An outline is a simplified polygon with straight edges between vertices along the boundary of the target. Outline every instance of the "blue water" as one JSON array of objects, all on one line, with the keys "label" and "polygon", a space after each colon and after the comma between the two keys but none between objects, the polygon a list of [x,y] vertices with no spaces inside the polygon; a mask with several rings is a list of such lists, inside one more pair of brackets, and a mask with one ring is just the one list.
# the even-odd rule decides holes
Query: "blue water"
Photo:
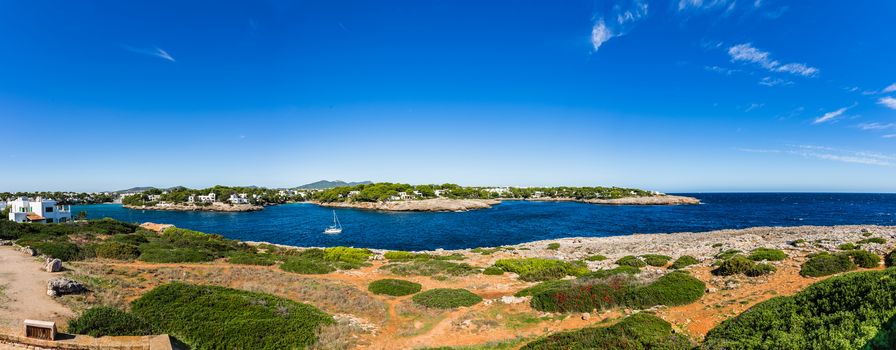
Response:
[{"label": "blue water", "polygon": [[229,238],[250,241],[261,241],[300,246],[351,246],[389,249],[418,250],[442,248],[451,249],[506,245],[537,240],[576,236],[596,237],[645,233],[696,231],[763,226],[827,225],[862,224],[896,225],[896,194],[749,193],[684,194],[700,198],[705,204],[690,206],[608,206],[563,202],[558,203],[518,201],[507,201],[490,209],[456,213],[432,213],[382,212],[351,209],[335,209],[344,227],[343,233],[336,235],[323,235],[322,230],[332,223],[332,209],[309,204],[291,204],[267,207],[259,212],[229,213],[154,211],[129,210],[113,204],[74,206],[73,211],[87,211],[89,218],[111,217],[122,221],[168,223],[180,227],[221,234]]}]

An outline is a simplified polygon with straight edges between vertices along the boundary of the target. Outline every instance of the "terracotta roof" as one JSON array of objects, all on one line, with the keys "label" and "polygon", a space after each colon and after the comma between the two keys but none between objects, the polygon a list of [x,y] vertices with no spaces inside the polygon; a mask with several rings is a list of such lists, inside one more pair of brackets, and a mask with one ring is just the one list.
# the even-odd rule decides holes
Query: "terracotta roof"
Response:
[{"label": "terracotta roof", "polygon": [[45,220],[45,218],[37,214],[33,213],[28,213],[26,216],[28,220],[32,221],[36,221]]}]

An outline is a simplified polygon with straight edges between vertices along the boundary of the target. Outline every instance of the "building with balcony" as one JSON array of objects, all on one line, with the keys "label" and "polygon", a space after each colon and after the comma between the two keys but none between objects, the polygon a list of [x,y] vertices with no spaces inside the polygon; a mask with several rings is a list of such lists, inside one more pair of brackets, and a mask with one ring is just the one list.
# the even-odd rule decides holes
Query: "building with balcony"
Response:
[{"label": "building with balcony", "polygon": [[21,197],[7,204],[10,208],[9,216],[9,220],[21,223],[26,222],[55,223],[62,223],[71,221],[71,206],[57,205],[57,201],[50,199],[45,199],[38,197],[33,200],[23,197]]}]

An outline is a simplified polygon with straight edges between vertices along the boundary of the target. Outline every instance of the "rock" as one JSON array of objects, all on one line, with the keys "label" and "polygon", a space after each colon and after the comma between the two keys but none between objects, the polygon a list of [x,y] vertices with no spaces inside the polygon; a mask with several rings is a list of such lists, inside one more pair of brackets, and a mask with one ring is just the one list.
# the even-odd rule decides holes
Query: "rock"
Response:
[{"label": "rock", "polygon": [[50,296],[59,296],[67,294],[78,294],[86,292],[86,288],[80,283],[71,279],[62,277],[58,277],[52,279],[48,281],[47,294]]},{"label": "rock", "polygon": [[37,255],[35,250],[29,247],[23,247],[19,250],[29,256],[35,256]]},{"label": "rock", "polygon": [[581,315],[581,319],[584,320],[589,320],[590,318],[590,314],[588,313],[582,313]]},{"label": "rock", "polygon": [[9,246],[13,245],[13,241],[9,240],[0,240],[0,246]]},{"label": "rock", "polygon": [[502,303],[507,304],[516,304],[525,302],[530,298],[526,297],[505,296],[504,296],[500,299]]},{"label": "rock", "polygon": [[62,263],[60,259],[52,259],[47,262],[45,266],[45,270],[48,272],[58,272],[62,270]]},{"label": "rock", "polygon": [[708,294],[709,293],[713,293],[717,292],[717,289],[716,288],[708,287],[705,292]]},{"label": "rock", "polygon": [[723,289],[727,290],[736,289],[740,287],[740,283],[736,281],[732,280],[727,280],[729,281],[726,281]]}]

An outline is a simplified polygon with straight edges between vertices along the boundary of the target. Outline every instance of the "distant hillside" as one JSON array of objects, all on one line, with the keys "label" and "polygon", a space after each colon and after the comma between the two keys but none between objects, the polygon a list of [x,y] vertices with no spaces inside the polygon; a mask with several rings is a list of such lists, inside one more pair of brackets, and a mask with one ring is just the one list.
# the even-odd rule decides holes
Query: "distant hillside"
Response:
[{"label": "distant hillside", "polygon": [[154,187],[149,186],[145,187],[134,187],[129,189],[114,191],[110,192],[118,194],[123,193],[128,193],[143,192],[147,190],[154,189],[156,188]]},{"label": "distant hillside", "polygon": [[353,186],[363,184],[371,184],[371,181],[351,182],[346,182],[338,180],[334,181],[321,180],[313,183],[307,184],[297,187],[299,189],[325,189],[338,187],[349,186]]}]

